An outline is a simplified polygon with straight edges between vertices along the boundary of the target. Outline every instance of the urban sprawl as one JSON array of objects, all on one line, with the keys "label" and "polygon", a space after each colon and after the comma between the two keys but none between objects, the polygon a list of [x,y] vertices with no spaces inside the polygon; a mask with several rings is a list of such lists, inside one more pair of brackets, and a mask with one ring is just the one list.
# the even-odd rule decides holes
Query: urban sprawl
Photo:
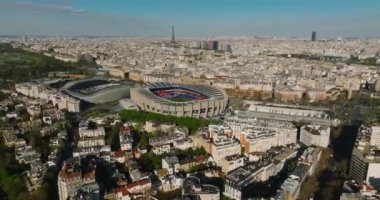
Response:
[{"label": "urban sprawl", "polygon": [[[319,200],[328,194],[343,200],[365,200],[380,199],[380,127],[379,121],[380,63],[380,39],[317,39],[314,32],[312,39],[292,38],[228,37],[175,39],[173,27],[173,38],[104,38],[66,37],[46,38],[42,37],[0,38],[3,44],[10,44],[11,48],[70,63],[89,62],[91,72],[63,71],[53,69],[24,81],[16,81],[6,77],[1,80],[0,117],[1,148],[5,153],[0,170],[0,183],[7,173],[22,181],[18,189],[36,199],[83,200],[177,199],[190,200],[263,199],[284,200],[309,199],[319,195]],[[0,48],[0,64],[8,64],[1,60],[8,52]],[[340,181],[320,178],[329,173]],[[1,190],[9,194],[2,182]]]}]

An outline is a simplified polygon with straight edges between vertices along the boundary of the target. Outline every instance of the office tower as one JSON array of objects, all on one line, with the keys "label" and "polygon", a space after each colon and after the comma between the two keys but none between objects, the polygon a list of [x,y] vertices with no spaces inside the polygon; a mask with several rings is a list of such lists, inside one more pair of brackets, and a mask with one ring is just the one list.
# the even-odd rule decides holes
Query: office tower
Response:
[{"label": "office tower", "polygon": [[22,38],[24,43],[27,43],[28,37],[25,35],[24,34]]},{"label": "office tower", "polygon": [[352,83],[353,82],[349,81],[348,86],[348,94],[347,99],[351,99],[352,97],[352,91],[353,93],[352,88]]},{"label": "office tower", "polygon": [[312,32],[311,41],[316,41],[317,40],[316,35],[316,31],[314,31]]}]

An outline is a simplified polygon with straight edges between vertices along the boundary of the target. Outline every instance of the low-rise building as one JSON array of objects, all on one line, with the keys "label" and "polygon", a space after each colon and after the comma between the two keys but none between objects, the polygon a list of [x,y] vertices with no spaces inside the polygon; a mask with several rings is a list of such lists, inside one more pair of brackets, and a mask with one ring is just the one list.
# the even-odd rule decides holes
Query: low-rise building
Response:
[{"label": "low-rise building", "polygon": [[378,195],[378,191],[372,186],[368,184],[364,183],[357,183],[353,181],[345,181],[343,186],[343,190],[341,196],[340,195],[340,200],[375,200],[380,199],[380,196]]},{"label": "low-rise building", "polygon": [[300,192],[300,189],[302,185],[308,176],[309,172],[310,166],[303,163],[299,163],[296,168],[289,176],[284,182],[281,186],[281,199],[286,200],[297,200],[299,196]]},{"label": "low-rise building", "polygon": [[[74,193],[83,186],[89,184],[96,183],[95,176],[95,171],[96,167],[95,160],[80,161],[82,160],[78,158],[70,158],[64,162],[63,166],[58,175],[58,184],[59,200],[66,200],[76,194]],[[85,163],[86,167],[81,165]]]},{"label": "low-rise building", "polygon": [[189,139],[183,139],[175,140],[173,143],[173,147],[177,149],[184,150],[191,148],[193,148],[193,142],[192,140],[188,138]]},{"label": "low-rise building", "polygon": [[163,159],[162,160],[162,169],[167,169],[169,173],[169,174],[173,174],[179,172],[179,161],[177,157],[175,156],[170,156],[172,157],[167,157]]},{"label": "low-rise building", "polygon": [[15,148],[15,159],[20,163],[28,164],[34,161],[36,161],[40,160],[40,156],[42,156],[31,146],[20,146],[22,147]]},{"label": "low-rise building", "polygon": [[226,174],[240,167],[244,166],[245,162],[244,156],[239,155],[241,154],[235,154],[237,155],[226,156],[221,162],[222,172]]},{"label": "low-rise building", "polygon": [[29,105],[25,108],[27,109],[27,113],[32,117],[39,117],[37,116],[41,115],[41,107],[37,105]]},{"label": "low-rise building", "polygon": [[192,176],[188,176],[183,182],[183,184],[182,193],[183,197],[187,197],[194,198],[201,200],[219,200],[220,198],[220,193],[219,188],[213,185],[205,184],[201,184],[200,179],[196,177]]},{"label": "low-rise building", "polygon": [[108,72],[110,76],[116,77],[118,78],[125,79],[127,75],[127,73],[120,67],[112,67]]},{"label": "low-rise building", "polygon": [[124,151],[118,150],[120,151],[115,151],[110,153],[110,159],[113,161],[115,161],[119,163],[124,163],[126,161],[126,157]]},{"label": "low-rise building", "polygon": [[16,136],[15,131],[11,129],[12,130],[2,130],[3,134],[3,137],[5,146],[10,147],[16,147],[25,146],[26,144],[25,140],[21,139]]},{"label": "low-rise building", "polygon": [[100,153],[100,149],[105,145],[105,131],[104,127],[89,128],[88,121],[82,121],[80,125],[78,132],[78,136],[77,147],[74,151],[74,156],[82,156],[86,155],[95,154],[95,155]]},{"label": "low-rise building", "polygon": [[173,123],[162,123],[154,121],[146,121],[145,124],[144,129],[148,132],[157,132],[157,131],[166,133],[173,132],[176,127],[177,126]]},{"label": "low-rise building", "polygon": [[148,193],[152,186],[151,182],[149,178],[145,178],[147,179],[138,180],[128,184],[127,187],[128,191],[132,194]]},{"label": "low-rise building", "polygon": [[123,186],[118,186],[110,192],[105,195],[104,198],[106,200],[131,200],[131,195],[130,195],[128,190],[127,187]]},{"label": "low-rise building", "polygon": [[252,174],[251,172],[247,170],[242,168],[239,168],[225,177],[225,185],[223,194],[228,197],[232,199],[242,199],[246,198],[244,192],[245,194],[245,190],[246,186],[254,182],[254,179],[252,178]]},{"label": "low-rise building", "polygon": [[161,155],[165,153],[169,153],[171,148],[169,144],[163,144],[165,145],[153,146],[152,148],[152,152],[158,155]]},{"label": "low-rise building", "polygon": [[192,167],[202,165],[207,165],[211,162],[214,163],[212,157],[208,155],[199,155],[191,158],[186,158],[179,161],[179,169],[180,171],[184,171],[186,172],[190,171]]},{"label": "low-rise building", "polygon": [[170,144],[174,143],[174,141],[178,140],[182,140],[186,138],[187,136],[187,134],[182,132],[175,132],[173,133],[161,135],[156,136],[149,138],[149,144],[153,146],[157,146],[166,144]]},{"label": "low-rise building", "polygon": [[160,179],[162,185],[161,185],[160,189],[164,192],[166,192],[182,188],[183,184],[183,178],[181,178],[175,175],[168,175],[170,176],[165,176],[161,178]]},{"label": "low-rise building", "polygon": [[70,199],[77,200],[83,200],[87,199],[94,200],[100,200],[100,190],[99,185],[95,182],[94,182],[87,184],[83,185],[76,190],[70,197]]},{"label": "low-rise building", "polygon": [[295,157],[297,153],[297,150],[290,148],[283,148],[281,149],[277,148],[277,150],[267,154],[261,156],[261,158],[258,158],[253,161],[249,162],[243,167],[238,168],[230,172],[226,177],[225,185],[225,189],[223,194],[233,199],[247,199],[251,197],[252,190],[254,187],[254,183],[257,183],[267,181],[271,177],[278,175],[286,166],[286,162]]},{"label": "low-rise building", "polygon": [[38,160],[39,161],[34,161],[30,163],[30,170],[28,170],[22,173],[21,176],[24,182],[24,184],[28,191],[30,192],[38,189],[41,185],[45,176],[47,169],[47,168],[46,164],[45,164]]},{"label": "low-rise building", "polygon": [[128,151],[132,150],[132,146],[133,140],[131,132],[131,126],[129,124],[125,124],[120,128],[119,135],[120,147],[122,151]]},{"label": "low-rise building", "polygon": [[282,184],[278,194],[277,195],[276,199],[281,200],[297,200],[299,197],[301,187],[304,182],[307,178],[309,176],[313,175],[318,164],[322,153],[321,148],[309,147],[304,151],[299,160],[295,169]]}]

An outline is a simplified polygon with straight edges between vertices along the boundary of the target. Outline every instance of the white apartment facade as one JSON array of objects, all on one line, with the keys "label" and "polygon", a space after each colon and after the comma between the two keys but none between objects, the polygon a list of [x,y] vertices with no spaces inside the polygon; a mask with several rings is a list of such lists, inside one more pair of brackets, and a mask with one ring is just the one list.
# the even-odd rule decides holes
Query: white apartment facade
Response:
[{"label": "white apartment facade", "polygon": [[276,130],[272,128],[268,129],[264,127],[251,127],[243,129],[240,135],[240,142],[244,148],[245,152],[247,155],[254,152],[265,152],[274,147],[280,146],[284,146],[296,143],[297,139],[297,131],[290,129],[282,131],[280,129]]},{"label": "white apartment facade", "polygon": [[62,93],[61,92],[49,89],[43,84],[30,82],[25,83],[15,84],[16,93],[17,92],[24,95],[29,97],[42,99],[46,101],[50,101],[54,104],[52,105],[57,105],[60,110],[66,110],[70,112],[80,112],[80,101]]},{"label": "white apartment facade", "polygon": [[170,149],[170,145],[169,144],[165,144],[163,145],[155,146],[152,148],[152,152],[158,155],[161,155],[165,153],[169,153],[171,148]]},{"label": "white apartment facade", "polygon": [[370,144],[370,146],[373,146],[380,147],[380,126],[372,126],[371,129]]},{"label": "white apartment facade", "polygon": [[240,167],[244,166],[245,162],[244,161],[244,157],[239,154],[236,155],[228,156],[224,158],[221,162],[222,172],[226,174],[229,172],[234,170]]},{"label": "white apartment facade", "polygon": [[317,125],[307,125],[302,127],[301,126],[300,141],[301,142],[307,146],[311,146],[314,145],[320,147],[327,148],[330,142],[330,131],[331,131],[330,127],[324,127]]},{"label": "white apartment facade", "polygon": [[77,148],[74,152],[74,157],[77,157],[83,155],[96,154],[100,153],[101,148],[106,145],[105,144],[105,131],[104,127],[98,127],[95,129],[90,129],[85,126],[81,126],[83,127],[79,127],[79,137],[77,143]]},{"label": "white apartment facade", "polygon": [[221,166],[221,163],[223,159],[227,156],[231,156],[236,154],[240,154],[241,152],[241,147],[240,143],[236,140],[232,138],[225,138],[223,139],[218,139],[211,143],[211,152],[210,152],[215,162],[218,166]]}]

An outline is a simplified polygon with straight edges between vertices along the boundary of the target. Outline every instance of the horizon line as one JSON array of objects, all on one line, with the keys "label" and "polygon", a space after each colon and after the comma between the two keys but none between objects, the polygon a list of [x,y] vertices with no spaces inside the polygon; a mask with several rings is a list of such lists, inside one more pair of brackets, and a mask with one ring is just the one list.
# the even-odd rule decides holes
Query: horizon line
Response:
[{"label": "horizon line", "polygon": [[[170,39],[172,36],[153,36],[155,35],[150,36],[142,35],[144,36],[130,35],[103,35],[87,34],[83,34],[66,35],[68,34],[59,35],[45,34],[47,35],[33,34],[0,34],[0,37],[7,37],[11,38],[27,36],[28,37],[43,38],[41,37],[47,38],[62,37],[91,38],[89,37],[96,38],[124,38],[122,37],[129,38],[166,38]],[[282,36],[260,35],[224,35],[202,36],[180,36],[176,35],[176,40],[181,40],[182,37],[187,39],[194,38],[225,38],[229,37],[242,38],[247,38],[268,39],[282,39],[280,38],[289,39],[309,39],[312,37],[302,36]],[[380,36],[337,36],[333,37],[318,37],[317,40],[345,39],[380,39]]]}]

